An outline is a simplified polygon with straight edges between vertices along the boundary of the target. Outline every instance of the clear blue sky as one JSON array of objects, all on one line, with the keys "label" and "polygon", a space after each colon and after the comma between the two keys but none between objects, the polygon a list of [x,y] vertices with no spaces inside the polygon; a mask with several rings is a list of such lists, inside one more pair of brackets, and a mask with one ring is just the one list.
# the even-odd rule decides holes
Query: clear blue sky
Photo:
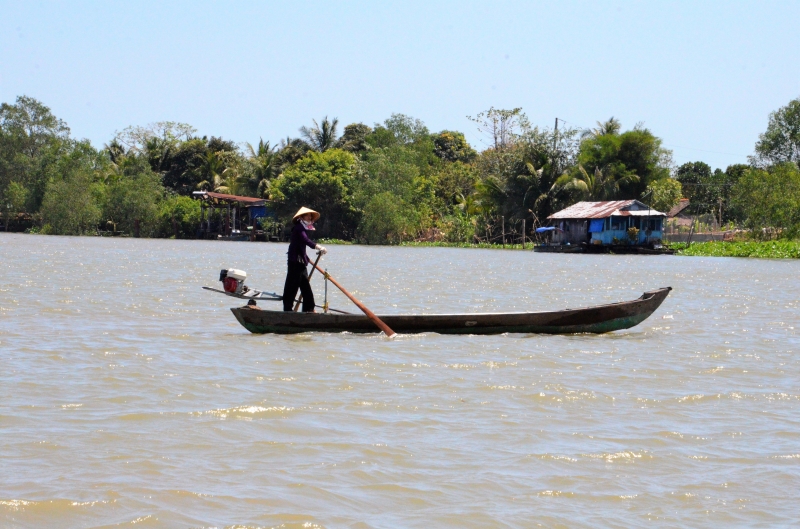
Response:
[{"label": "clear blue sky", "polygon": [[99,148],[124,127],[168,120],[190,123],[201,133],[252,144],[261,137],[274,143],[325,116],[338,117],[342,125],[359,121],[371,125],[398,111],[423,120],[431,130],[462,130],[473,145],[482,149],[481,137],[467,117],[486,109],[522,107],[534,124],[551,127],[556,116],[577,127],[589,127],[614,115],[627,130],[642,121],[673,150],[676,164],[702,159],[715,168],[746,161],[771,112],[800,96],[800,1],[758,2],[522,2],[414,1],[394,2],[80,2],[0,1],[0,101],[11,102],[22,93],[39,99],[70,125],[74,137],[87,138]]}]

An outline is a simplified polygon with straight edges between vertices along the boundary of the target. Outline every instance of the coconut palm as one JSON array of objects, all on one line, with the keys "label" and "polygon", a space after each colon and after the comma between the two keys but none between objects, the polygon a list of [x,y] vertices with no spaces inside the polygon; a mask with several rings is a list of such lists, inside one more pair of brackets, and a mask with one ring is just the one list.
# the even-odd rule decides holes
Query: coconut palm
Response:
[{"label": "coconut palm", "polygon": [[196,187],[201,190],[210,190],[221,193],[230,193],[234,182],[231,178],[236,176],[232,167],[226,167],[221,152],[207,151],[202,158],[201,164],[198,168],[199,173],[204,178]]},{"label": "coconut palm", "polygon": [[639,177],[632,173],[628,173],[618,178],[611,174],[605,176],[602,169],[598,167],[590,174],[582,165],[578,165],[578,174],[565,174],[558,178],[551,188],[551,192],[560,190],[567,191],[575,191],[584,199],[592,201],[614,199],[618,193],[621,185],[639,182]]},{"label": "coconut palm", "polygon": [[618,135],[621,129],[621,123],[612,116],[609,120],[602,122],[596,121],[597,127],[593,129],[587,129],[582,132],[581,137],[586,138],[591,137],[595,138],[606,135]]},{"label": "coconut palm", "polygon": [[241,182],[240,187],[247,195],[264,197],[269,188],[269,182],[280,173],[280,161],[276,151],[276,147],[270,145],[270,142],[265,142],[261,138],[256,148],[248,143],[246,144],[249,155],[246,166],[246,175],[240,176]]},{"label": "coconut palm", "polygon": [[337,134],[338,118],[334,118],[330,122],[326,116],[320,124],[313,120],[314,126],[310,128],[304,126],[299,129],[302,137],[310,149],[320,152],[323,152],[336,146],[337,140]]},{"label": "coconut palm", "polygon": [[104,150],[105,149],[112,163],[119,163],[120,160],[127,155],[125,148],[116,138],[104,146]]}]

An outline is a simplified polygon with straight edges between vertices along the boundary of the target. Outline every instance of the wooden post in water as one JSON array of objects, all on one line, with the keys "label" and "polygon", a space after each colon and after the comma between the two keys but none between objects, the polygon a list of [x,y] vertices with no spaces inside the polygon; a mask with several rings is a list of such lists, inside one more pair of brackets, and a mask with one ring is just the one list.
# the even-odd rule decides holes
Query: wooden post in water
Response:
[{"label": "wooden post in water", "polygon": [[502,247],[505,248],[505,225],[504,216],[501,217],[502,221]]},{"label": "wooden post in water", "polygon": [[523,251],[525,249],[526,235],[526,221],[527,220],[523,219],[522,238],[522,247]]}]

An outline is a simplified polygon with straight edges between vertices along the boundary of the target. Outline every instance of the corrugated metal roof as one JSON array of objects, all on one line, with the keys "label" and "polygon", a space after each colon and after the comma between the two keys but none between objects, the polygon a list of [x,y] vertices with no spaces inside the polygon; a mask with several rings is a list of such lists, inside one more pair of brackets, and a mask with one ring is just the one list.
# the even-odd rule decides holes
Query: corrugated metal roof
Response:
[{"label": "corrugated metal roof", "polygon": [[665,216],[664,213],[652,209],[648,209],[648,206],[636,200],[620,200],[622,201],[579,202],[565,209],[550,215],[547,219],[595,219],[606,218],[612,216]]}]

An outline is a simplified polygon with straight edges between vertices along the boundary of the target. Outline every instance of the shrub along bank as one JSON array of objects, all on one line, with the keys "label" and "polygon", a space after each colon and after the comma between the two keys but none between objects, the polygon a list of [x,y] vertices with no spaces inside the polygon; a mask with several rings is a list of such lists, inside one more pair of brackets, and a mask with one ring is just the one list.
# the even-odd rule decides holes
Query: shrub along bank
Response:
[{"label": "shrub along bank", "polygon": [[676,255],[693,256],[732,257],[747,257],[780,259],[789,258],[800,259],[800,241],[780,240],[775,241],[723,242],[718,241],[694,243],[689,246],[677,250]]}]

